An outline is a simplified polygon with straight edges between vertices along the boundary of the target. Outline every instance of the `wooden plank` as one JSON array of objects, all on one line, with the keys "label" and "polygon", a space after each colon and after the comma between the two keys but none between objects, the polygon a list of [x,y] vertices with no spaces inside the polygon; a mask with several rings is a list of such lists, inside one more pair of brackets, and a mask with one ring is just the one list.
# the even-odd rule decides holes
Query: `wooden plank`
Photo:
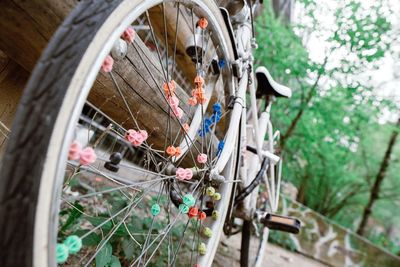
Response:
[{"label": "wooden plank", "polygon": [[0,49],[12,59],[26,70],[30,72],[55,31],[75,5],[76,0],[65,0],[61,1],[51,0],[31,0],[27,1],[19,0],[2,0],[0,3],[1,16],[0,17]]},{"label": "wooden plank", "polygon": [[[132,111],[139,121],[139,126],[151,133],[150,137],[150,141],[157,145],[163,145],[165,136],[163,131],[159,130],[167,127],[167,122],[171,113],[162,92],[162,86],[165,80],[160,64],[153,54],[152,54],[140,39],[136,38],[133,45],[129,46],[128,53],[126,58],[115,62],[113,70],[114,76]],[[123,101],[108,74],[100,72],[97,78],[97,80],[89,97],[89,101],[96,104],[100,109],[126,128],[136,128]],[[177,97],[180,99],[180,106],[184,111],[183,121],[186,121],[188,117],[192,117],[193,109],[191,111],[187,103],[189,96],[183,89],[178,86],[176,92]],[[175,135],[181,129],[176,119],[172,119],[171,122],[172,134]]]},{"label": "wooden plank", "polygon": [[[156,6],[149,10],[149,15],[153,29],[158,39],[162,41],[162,45],[165,46],[165,27],[166,25],[167,35],[168,52],[172,57],[175,47],[175,40],[177,17],[177,6],[175,6],[171,3],[167,3],[165,6],[165,11],[166,23],[164,26],[163,11],[161,5]],[[178,33],[176,45],[176,62],[177,66],[187,78],[189,82],[193,81],[196,74],[195,66],[190,57],[186,53],[186,43],[187,39],[193,36],[192,29],[192,24],[191,17],[188,17],[185,12],[180,12],[179,16]]]},{"label": "wooden plank", "polygon": [[[36,62],[54,32],[74,6],[77,0],[33,0],[29,1],[17,0],[5,0],[0,3],[0,9],[3,13],[0,17],[0,48],[12,59],[29,72],[33,69]],[[164,81],[161,69],[154,57],[144,44],[137,37],[134,46],[129,49],[128,58],[115,62],[114,67],[116,79],[127,99],[129,105],[135,113],[141,113],[141,127],[153,130],[155,124],[160,128],[166,127],[168,108],[161,94],[154,94]],[[125,105],[119,96],[109,76],[100,72],[88,99],[117,121],[127,128],[133,127],[132,121],[129,117]],[[186,103],[188,96],[178,87],[177,95]],[[152,107],[158,108],[164,116],[149,115]],[[164,139],[159,137],[164,135],[159,130],[157,134],[153,131],[152,139]],[[139,54],[133,47],[140,49],[144,62],[140,59]],[[183,49],[184,41],[179,41],[179,49]],[[179,129],[178,123],[172,125],[175,131]],[[146,101],[139,97],[139,93],[146,96]],[[147,66],[153,75],[152,77],[144,66]],[[188,106],[182,105],[183,109],[188,112]]]},{"label": "wooden plank", "polygon": [[11,134],[10,132],[12,121],[17,109],[17,105],[22,94],[23,89],[30,74],[8,57],[0,50],[0,161],[1,163],[1,158],[4,151],[7,139],[7,135],[9,138]]}]

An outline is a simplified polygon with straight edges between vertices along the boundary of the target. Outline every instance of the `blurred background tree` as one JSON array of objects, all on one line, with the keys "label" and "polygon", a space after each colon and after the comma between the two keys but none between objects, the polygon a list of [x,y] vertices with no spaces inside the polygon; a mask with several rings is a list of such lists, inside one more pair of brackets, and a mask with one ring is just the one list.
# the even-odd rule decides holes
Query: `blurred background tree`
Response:
[{"label": "blurred background tree", "polygon": [[[362,229],[359,233],[397,253],[399,249],[393,240],[382,241],[381,234],[387,238],[390,231],[400,232],[399,225],[394,222],[400,222],[400,214],[393,211],[400,209],[400,182],[398,178],[400,171],[400,143],[391,137],[399,131],[399,126],[396,122],[400,105],[398,99],[400,92],[392,98],[382,97],[381,93],[386,82],[378,84],[374,81],[379,69],[386,63],[388,57],[395,60],[399,59],[398,49],[400,42],[397,38],[398,29],[392,20],[396,13],[390,1],[381,0],[365,2],[352,0],[344,1],[328,1],[298,0],[296,4],[296,20],[289,24],[286,16],[275,16],[269,2],[265,1],[264,10],[257,20],[256,27],[259,47],[256,52],[257,65],[265,65],[277,80],[293,88],[293,97],[289,100],[279,100],[273,109],[273,121],[276,128],[281,130],[281,146],[285,162],[283,175],[285,180],[293,183],[298,189],[297,200],[320,213],[353,230]],[[382,173],[382,163],[385,167]],[[389,146],[391,150],[387,156]]]}]

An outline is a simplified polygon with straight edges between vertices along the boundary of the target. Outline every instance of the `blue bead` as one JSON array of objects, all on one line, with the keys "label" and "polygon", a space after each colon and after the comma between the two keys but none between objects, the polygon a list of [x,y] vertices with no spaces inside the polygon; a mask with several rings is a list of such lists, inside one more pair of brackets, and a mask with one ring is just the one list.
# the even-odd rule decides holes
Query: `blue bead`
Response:
[{"label": "blue bead", "polygon": [[216,122],[218,122],[216,120],[216,116],[214,114],[210,117],[211,121]]},{"label": "blue bead", "polygon": [[222,108],[221,103],[220,102],[216,102],[213,106],[213,111],[216,112],[221,112]]},{"label": "blue bead", "polygon": [[219,59],[218,64],[218,65],[221,69],[225,67],[226,63],[224,59]]},{"label": "blue bead", "polygon": [[221,140],[218,145],[217,156],[219,156],[223,149],[224,148],[224,144],[225,144],[223,140]]}]

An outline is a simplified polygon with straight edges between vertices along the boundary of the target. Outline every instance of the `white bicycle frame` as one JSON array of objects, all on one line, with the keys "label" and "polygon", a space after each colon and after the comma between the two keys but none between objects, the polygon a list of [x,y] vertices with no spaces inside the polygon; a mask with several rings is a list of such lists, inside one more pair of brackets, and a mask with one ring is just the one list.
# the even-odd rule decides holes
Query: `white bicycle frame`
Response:
[{"label": "white bicycle frame", "polygon": [[[265,182],[268,192],[268,199],[272,211],[276,211],[278,204],[279,194],[281,161],[280,157],[274,154],[274,142],[279,136],[279,132],[273,133],[272,124],[270,120],[270,115],[271,103],[266,107],[265,111],[261,113],[260,117],[257,117],[258,110],[256,98],[254,79],[254,75],[252,71],[247,71],[253,60],[251,46],[251,27],[249,23],[244,23],[236,32],[236,37],[238,41],[238,51],[244,71],[239,83],[231,116],[231,123],[226,135],[225,140],[227,147],[223,150],[217,163],[212,172],[219,173],[223,170],[233,152],[234,146],[228,146],[230,144],[234,144],[238,137],[240,121],[247,122],[242,124],[245,130],[241,133],[242,144],[241,151],[246,154],[246,146],[255,144],[257,151],[257,156],[243,162],[241,169],[241,179],[244,185],[248,185],[254,178],[260,167],[263,158],[266,157],[270,160],[269,173],[268,178],[266,174]],[[253,118],[249,124],[246,120],[246,90],[250,95],[250,110]],[[268,133],[268,145],[267,149],[263,149],[264,137]],[[252,133],[251,140],[254,142],[248,142],[246,131],[250,129]],[[255,209],[249,204],[244,207],[250,212],[254,212]],[[278,164],[278,175],[275,177],[274,165]],[[256,189],[251,195],[257,195]],[[251,199],[251,196],[245,199]],[[248,169],[247,165],[251,166]]]},{"label": "white bicycle frame", "polygon": [[[226,135],[225,140],[226,147],[222,152],[218,161],[215,167],[211,173],[221,173],[232,154],[234,149],[233,145],[238,138],[239,130],[238,125],[241,125],[241,146],[240,151],[244,159],[241,164],[240,173],[240,179],[244,187],[248,186],[256,176],[261,166],[262,161],[264,157],[269,159],[268,173],[264,173],[264,183],[266,187],[268,195],[267,202],[270,212],[275,212],[278,208],[280,191],[282,162],[280,157],[274,154],[274,144],[279,138],[279,131],[274,133],[272,124],[270,120],[270,111],[272,102],[268,103],[266,109],[258,116],[258,107],[257,103],[253,69],[252,43],[252,33],[251,24],[247,21],[237,27],[235,32],[239,59],[235,63],[239,65],[243,74],[239,82],[235,97],[231,118],[231,123]],[[243,201],[243,212],[248,219],[257,219],[261,217],[256,215],[256,205],[259,191],[257,186]],[[255,266],[262,266],[263,262],[263,258],[268,237],[269,229],[264,226],[262,234],[261,244]],[[250,103],[251,121],[247,121],[246,96],[247,91],[250,97]],[[247,145],[255,146],[257,153],[253,154],[247,151]],[[264,142],[266,134],[269,138],[267,143],[264,149]],[[276,164],[278,167],[275,175],[275,168]]]}]

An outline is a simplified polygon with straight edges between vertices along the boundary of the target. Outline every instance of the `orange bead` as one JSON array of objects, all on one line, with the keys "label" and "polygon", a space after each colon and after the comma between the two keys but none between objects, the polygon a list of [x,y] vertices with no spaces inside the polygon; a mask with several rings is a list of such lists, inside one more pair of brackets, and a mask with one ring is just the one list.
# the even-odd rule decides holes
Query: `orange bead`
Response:
[{"label": "orange bead", "polygon": [[174,155],[177,156],[181,155],[182,151],[180,147],[176,147],[175,149],[176,151]]},{"label": "orange bead", "polygon": [[189,97],[188,103],[189,105],[194,106],[197,104],[197,100],[196,97],[191,97],[190,99]]},{"label": "orange bead", "polygon": [[201,211],[200,212],[199,210],[198,215],[199,220],[203,220],[207,217],[205,212]]},{"label": "orange bead", "polygon": [[206,103],[208,99],[205,97],[200,97],[202,98],[198,98],[198,103],[202,105]]},{"label": "orange bead", "polygon": [[169,81],[171,82],[165,83],[163,85],[163,89],[165,93],[168,97],[173,96],[174,92],[175,94],[176,88],[176,84],[174,80]]},{"label": "orange bead", "polygon": [[190,218],[194,218],[194,217],[198,216],[198,208],[194,207],[191,207],[189,210],[188,215]]},{"label": "orange bead", "polygon": [[205,93],[204,90],[197,90],[195,94],[195,96],[197,99],[198,100],[200,98],[204,98],[205,97]]},{"label": "orange bead", "polygon": [[204,84],[204,79],[200,76],[196,76],[194,80],[195,85],[199,87],[202,87]]},{"label": "orange bead", "polygon": [[176,148],[173,146],[168,146],[166,150],[166,153],[170,156],[174,156],[176,153]]},{"label": "orange bead", "polygon": [[206,18],[200,18],[199,22],[198,20],[198,25],[201,29],[205,29],[208,25],[208,22]]},{"label": "orange bead", "polygon": [[188,123],[184,123],[186,124],[183,124],[183,128],[185,132],[189,132],[188,131],[190,127]]}]

